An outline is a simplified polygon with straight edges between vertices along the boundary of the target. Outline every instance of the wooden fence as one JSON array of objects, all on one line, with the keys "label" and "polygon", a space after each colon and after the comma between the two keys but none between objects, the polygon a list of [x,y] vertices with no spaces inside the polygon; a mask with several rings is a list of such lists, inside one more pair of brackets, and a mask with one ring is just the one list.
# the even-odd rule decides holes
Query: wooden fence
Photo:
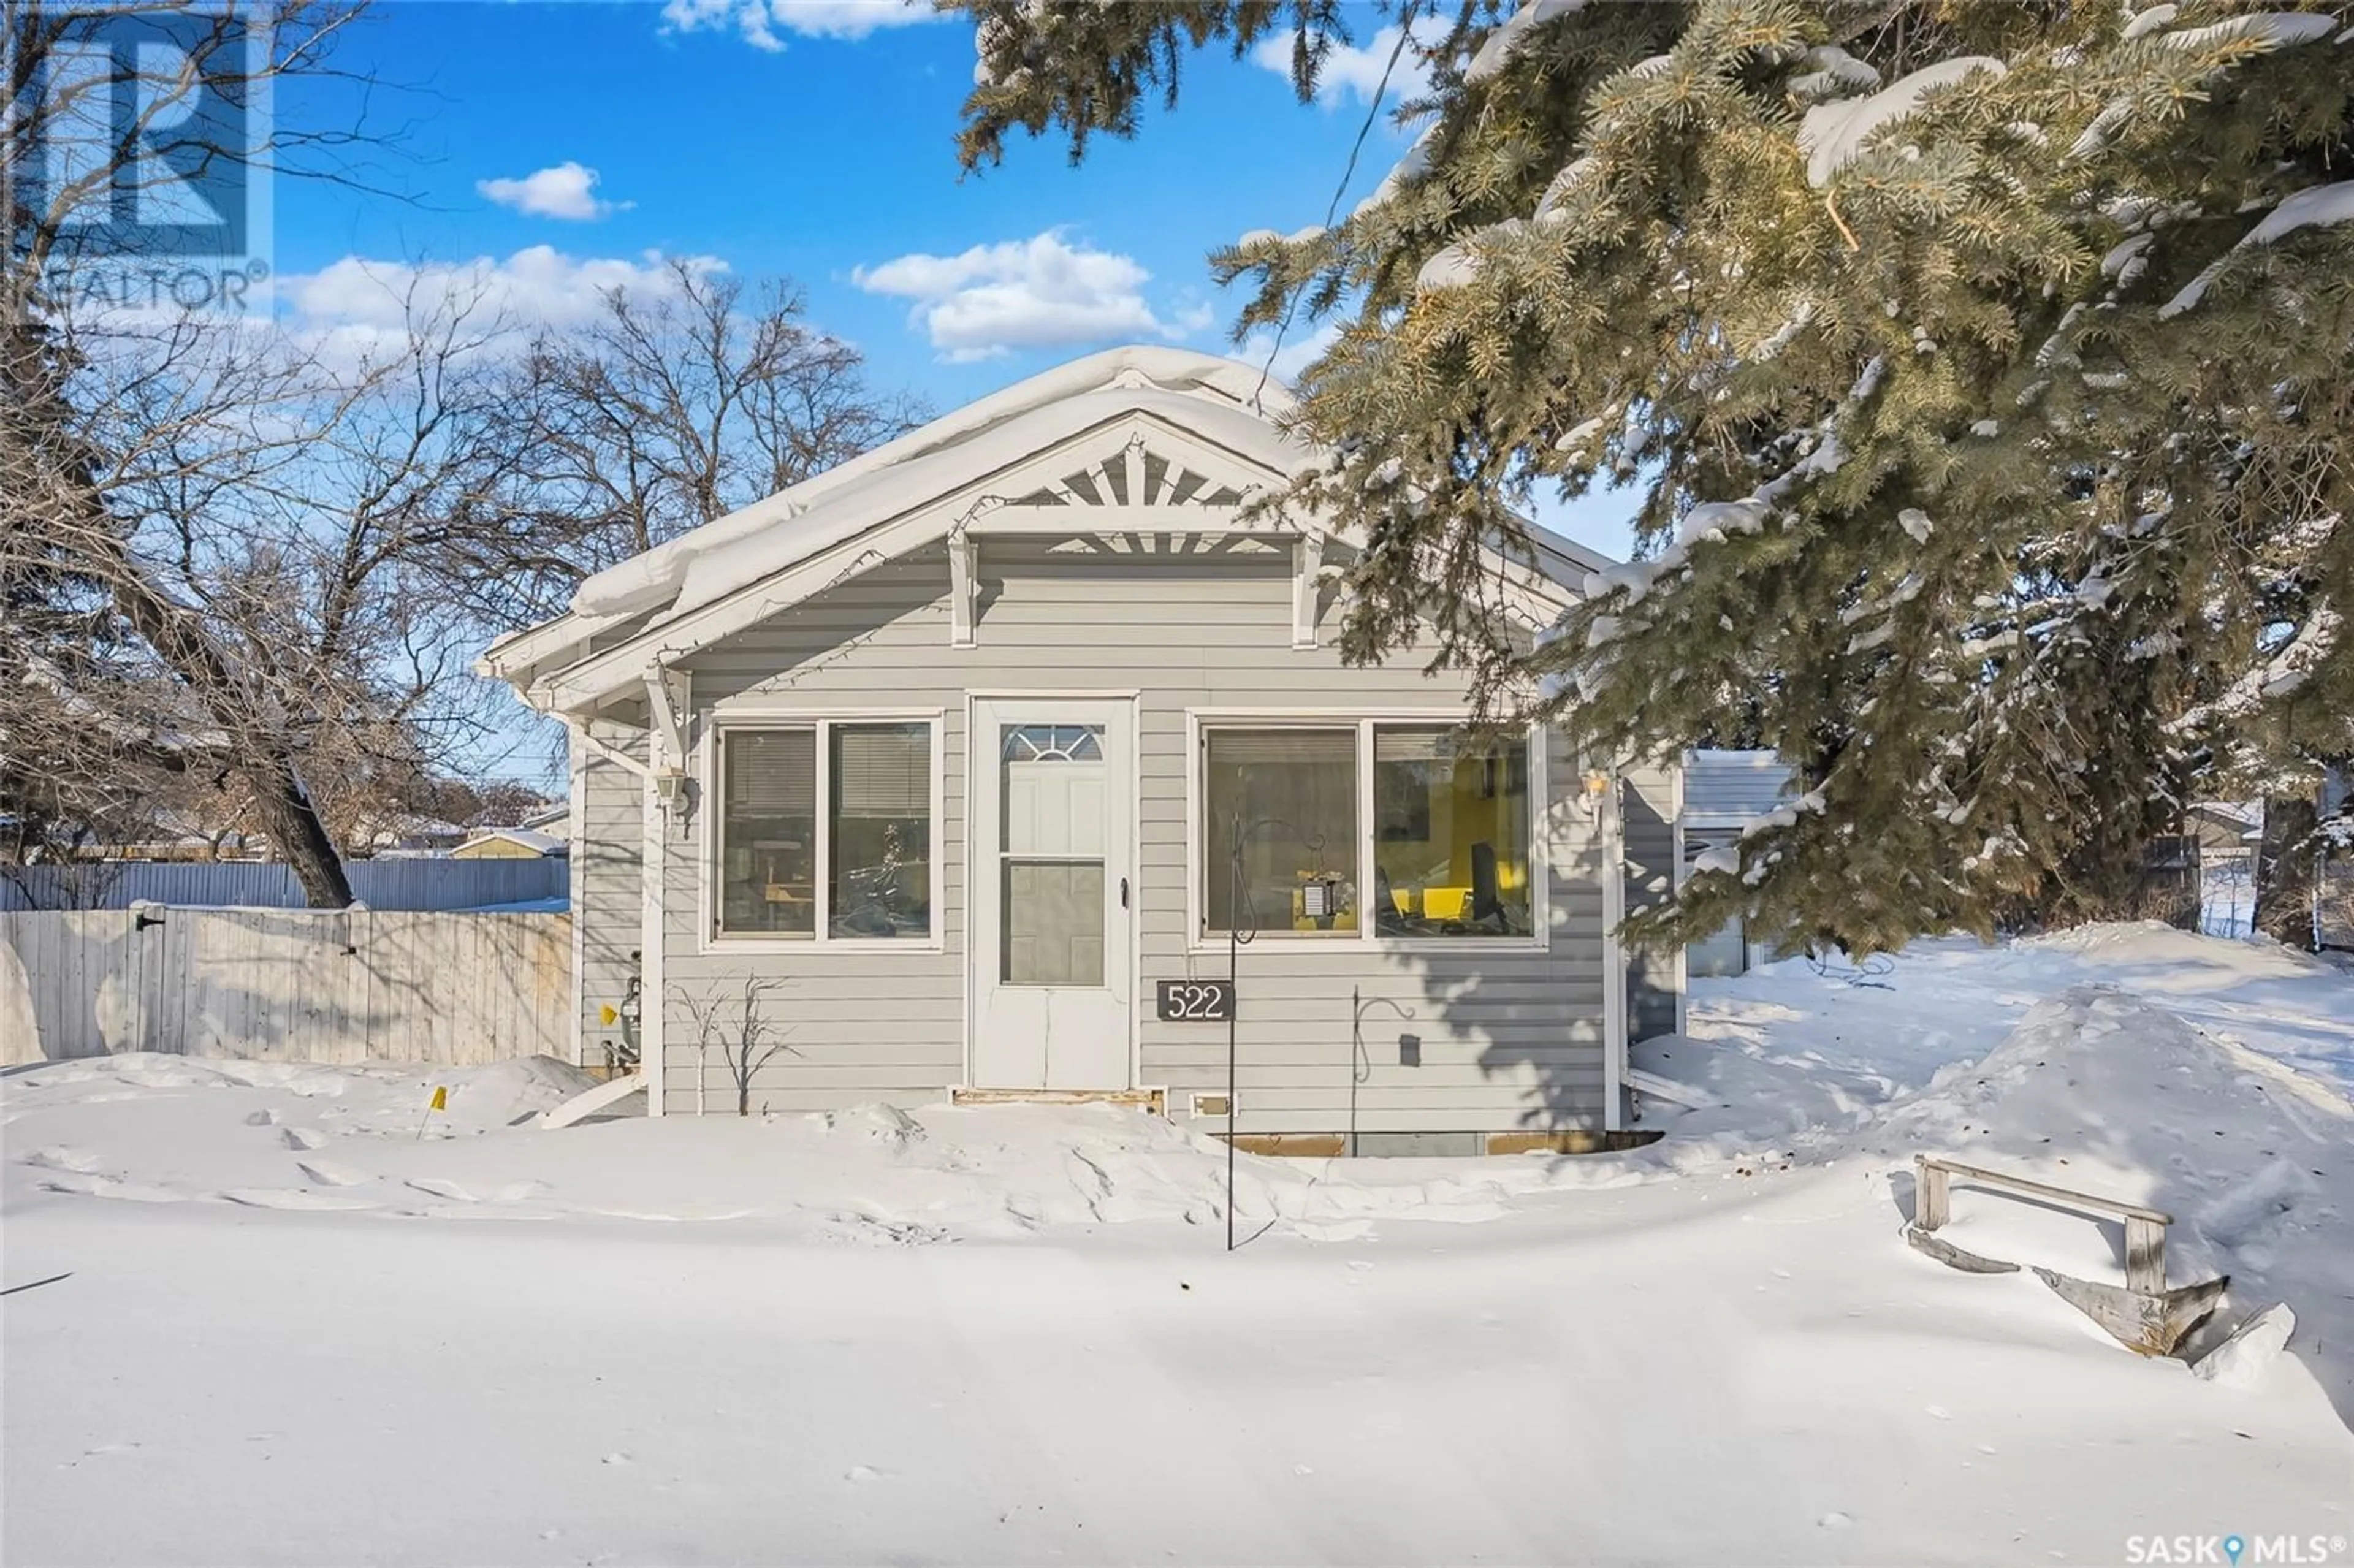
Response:
[{"label": "wooden fence", "polygon": [[[118,861],[0,867],[0,910],[126,909],[137,902],[207,906],[302,908],[306,900],[291,867],[277,863],[181,863]],[[561,857],[525,859],[461,859],[419,856],[349,861],[344,866],[356,901],[375,910],[447,910],[562,900],[568,893],[568,863]]]},{"label": "wooden fence", "polygon": [[0,913],[0,1065],[127,1051],[329,1063],[387,1060],[471,1065],[540,1053],[568,1060],[571,1053],[571,947],[569,914],[171,908]]}]

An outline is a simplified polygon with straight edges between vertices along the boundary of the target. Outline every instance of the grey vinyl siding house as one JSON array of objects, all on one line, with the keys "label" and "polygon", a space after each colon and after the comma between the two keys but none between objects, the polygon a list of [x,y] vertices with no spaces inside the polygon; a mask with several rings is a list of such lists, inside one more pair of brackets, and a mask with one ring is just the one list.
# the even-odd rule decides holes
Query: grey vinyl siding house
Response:
[{"label": "grey vinyl siding house", "polygon": [[[1284,394],[1231,361],[1152,347],[1099,354],[1023,383],[586,584],[570,615],[494,643],[482,665],[571,727],[578,1054],[595,1065],[621,1037],[604,1014],[638,986],[648,1107],[657,1115],[734,1111],[736,1085],[698,1017],[752,981],[784,1048],[754,1075],[751,1105],[781,1112],[937,1101],[960,1091],[1139,1098],[1206,1131],[1315,1139],[1352,1133],[1364,1152],[1618,1128],[1627,1040],[1677,1027],[1681,959],[1623,952],[1611,932],[1621,911],[1673,887],[1679,768],[1574,756],[1550,729],[1482,747],[1462,737],[1466,686],[1409,652],[1376,667],[1345,667],[1333,644],[1349,539],[1310,520],[1249,518],[1242,503],[1317,459],[1273,422]],[[1563,544],[1495,565],[1503,596],[1528,635],[1552,622],[1601,561]],[[1157,982],[1225,979],[1235,924],[1238,1095],[1228,1118],[1225,1024],[1159,1016]]]}]

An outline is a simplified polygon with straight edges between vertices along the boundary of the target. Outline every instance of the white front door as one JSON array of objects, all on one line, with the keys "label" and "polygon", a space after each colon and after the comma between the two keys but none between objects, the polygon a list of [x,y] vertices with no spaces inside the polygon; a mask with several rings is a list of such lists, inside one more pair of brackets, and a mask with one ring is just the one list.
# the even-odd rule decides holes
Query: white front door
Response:
[{"label": "white front door", "polygon": [[969,798],[972,874],[968,895],[972,997],[971,1084],[976,1088],[1114,1090],[1130,1087],[1134,833],[1132,816],[1132,705],[1125,701],[998,698],[974,701]]}]

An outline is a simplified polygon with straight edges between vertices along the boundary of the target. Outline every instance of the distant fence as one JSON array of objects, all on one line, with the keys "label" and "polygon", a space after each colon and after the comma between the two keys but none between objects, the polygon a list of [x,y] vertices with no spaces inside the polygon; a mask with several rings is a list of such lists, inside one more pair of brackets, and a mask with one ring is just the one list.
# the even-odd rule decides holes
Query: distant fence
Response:
[{"label": "distant fence", "polygon": [[[307,903],[292,868],[284,863],[126,862],[0,867],[0,910],[127,909],[135,902],[215,907],[302,908]],[[345,868],[356,899],[373,910],[418,911],[467,909],[567,897],[568,884],[567,862],[559,856],[527,859],[403,857],[347,862]]]},{"label": "distant fence", "polygon": [[170,908],[152,911],[90,910],[0,913],[0,1065],[138,1050],[206,1056],[337,1063],[384,1060],[472,1065],[541,1053],[569,1060],[572,1009],[569,914]]}]

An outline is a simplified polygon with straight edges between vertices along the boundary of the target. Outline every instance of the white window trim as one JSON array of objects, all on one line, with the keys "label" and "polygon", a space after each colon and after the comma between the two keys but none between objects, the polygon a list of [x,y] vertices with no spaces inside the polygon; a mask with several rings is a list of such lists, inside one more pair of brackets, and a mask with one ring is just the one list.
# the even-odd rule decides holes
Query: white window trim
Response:
[{"label": "white window trim", "polygon": [[[699,797],[696,875],[698,952],[721,955],[813,953],[938,955],[946,951],[945,712],[938,708],[792,707],[740,699],[716,705],[708,714],[695,744]],[[831,934],[832,729],[835,725],[918,724],[928,726],[930,771],[929,934],[924,938],[843,938]],[[812,935],[805,938],[755,934],[728,935],[719,931],[716,904],[717,834],[724,817],[717,742],[726,731],[805,729],[813,733],[816,828],[812,885],[819,901]]]},{"label": "white window trim", "polygon": [[1262,931],[1255,940],[1271,942],[1268,951],[1325,953],[1354,948],[1386,953],[1510,953],[1550,950],[1550,794],[1546,773],[1547,732],[1543,725],[1531,725],[1522,734],[1529,749],[1529,841],[1532,934],[1527,937],[1394,937],[1381,935],[1364,906],[1374,882],[1373,733],[1375,725],[1460,726],[1466,717],[1461,708],[1189,707],[1186,712],[1186,927],[1188,956],[1225,953],[1227,934],[1204,930],[1203,775],[1204,730],[1214,728],[1348,728],[1355,731],[1359,831],[1354,866],[1360,909],[1359,929],[1353,936]]}]

